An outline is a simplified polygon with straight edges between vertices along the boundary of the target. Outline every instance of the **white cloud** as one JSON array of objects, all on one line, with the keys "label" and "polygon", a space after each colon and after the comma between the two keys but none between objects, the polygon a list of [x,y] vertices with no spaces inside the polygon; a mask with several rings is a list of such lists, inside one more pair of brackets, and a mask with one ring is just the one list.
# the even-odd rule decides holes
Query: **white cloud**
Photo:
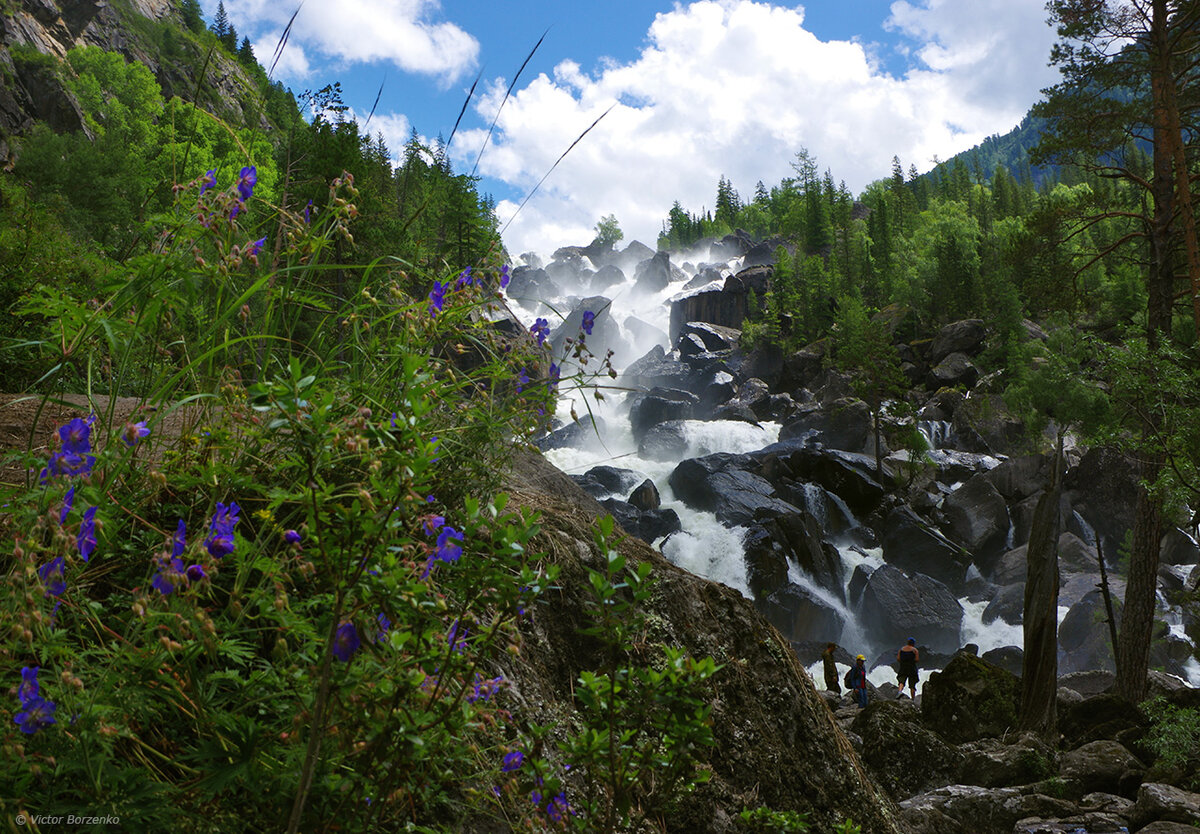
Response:
[{"label": "white cloud", "polygon": [[[479,51],[479,42],[456,24],[435,19],[440,5],[434,0],[339,0],[335,2],[281,3],[276,0],[240,0],[226,5],[231,21],[237,29],[269,27],[280,34],[298,8],[285,52],[298,48],[336,58],[346,63],[386,61],[403,70],[441,77],[447,84],[459,78],[475,65]],[[274,54],[276,38],[262,54]]]},{"label": "white cloud", "polygon": [[[628,238],[652,244],[674,199],[693,211],[713,204],[718,177],[727,176],[747,199],[760,179],[770,186],[791,173],[789,163],[802,146],[854,190],[889,174],[893,154],[925,171],[935,154],[944,159],[1016,124],[1054,76],[1045,66],[1053,34],[1044,23],[1043,0],[930,0],[894,3],[888,26],[911,40],[912,52],[924,63],[901,78],[884,73],[877,59],[878,43],[821,41],[803,27],[803,10],[747,0],[702,0],[658,15],[649,30],[646,47],[635,61],[622,65],[607,64],[593,77],[568,61],[513,92],[501,115],[479,171],[527,192],[592,121],[614,103],[612,110],[570,153],[504,233],[510,252],[547,251],[567,243],[587,243],[600,216],[615,213]],[[476,105],[481,116],[490,123],[507,83],[498,78]],[[459,163],[473,164],[484,131],[462,133],[456,145]],[[504,223],[515,206],[506,200],[496,208]]]}]

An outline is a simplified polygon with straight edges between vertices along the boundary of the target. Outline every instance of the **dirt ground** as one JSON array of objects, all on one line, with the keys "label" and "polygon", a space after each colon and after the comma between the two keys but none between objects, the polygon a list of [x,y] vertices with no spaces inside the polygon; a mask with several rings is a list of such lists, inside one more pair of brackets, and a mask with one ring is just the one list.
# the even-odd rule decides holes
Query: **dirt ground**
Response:
[{"label": "dirt ground", "polygon": [[24,466],[12,457],[12,453],[29,452],[43,463],[57,446],[56,429],[73,418],[95,413],[101,422],[109,422],[117,432],[130,420],[148,420],[159,440],[178,437],[186,424],[186,416],[181,410],[158,415],[146,408],[141,399],[130,397],[111,398],[105,395],[94,395],[90,402],[85,395],[70,395],[46,401],[39,395],[0,394],[0,487],[25,484],[27,474]]}]

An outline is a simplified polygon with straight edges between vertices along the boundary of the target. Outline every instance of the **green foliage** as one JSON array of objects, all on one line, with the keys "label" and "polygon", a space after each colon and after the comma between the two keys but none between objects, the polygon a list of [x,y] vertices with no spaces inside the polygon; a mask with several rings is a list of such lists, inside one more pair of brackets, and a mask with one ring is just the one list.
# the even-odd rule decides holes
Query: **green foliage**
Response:
[{"label": "green foliage", "polygon": [[614,214],[610,214],[603,217],[598,222],[595,227],[597,235],[595,241],[604,246],[613,246],[625,237]]},{"label": "green foliage", "polygon": [[1190,774],[1190,780],[1193,785],[1200,783],[1200,710],[1178,707],[1167,702],[1165,698],[1159,696],[1143,703],[1140,708],[1152,722],[1145,743],[1157,757],[1154,765],[1156,770],[1181,771]]},{"label": "green foliage", "polygon": [[750,832],[760,832],[764,834],[799,834],[811,830],[807,821],[807,815],[793,811],[778,811],[763,807],[752,809],[743,809],[739,816],[740,826],[742,830]]}]

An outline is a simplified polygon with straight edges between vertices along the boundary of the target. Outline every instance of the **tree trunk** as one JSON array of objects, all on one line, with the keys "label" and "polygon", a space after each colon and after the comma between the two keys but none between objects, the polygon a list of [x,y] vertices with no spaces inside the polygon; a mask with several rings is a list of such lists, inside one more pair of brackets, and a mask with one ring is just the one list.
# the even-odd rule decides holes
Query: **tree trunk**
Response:
[{"label": "tree trunk", "polygon": [[1162,463],[1156,455],[1142,462],[1140,475],[1144,483],[1138,488],[1133,531],[1133,541],[1119,639],[1117,674],[1114,688],[1117,695],[1138,704],[1146,696],[1150,646],[1153,630],[1162,526],[1161,520],[1162,500],[1144,485],[1154,482]]},{"label": "tree trunk", "polygon": [[1031,730],[1047,741],[1057,741],[1057,615],[1059,588],[1058,545],[1060,522],[1062,439],[1060,435],[1049,484],[1036,506],[1027,551],[1027,575],[1025,588],[1023,626],[1024,646],[1019,727],[1024,730]]}]

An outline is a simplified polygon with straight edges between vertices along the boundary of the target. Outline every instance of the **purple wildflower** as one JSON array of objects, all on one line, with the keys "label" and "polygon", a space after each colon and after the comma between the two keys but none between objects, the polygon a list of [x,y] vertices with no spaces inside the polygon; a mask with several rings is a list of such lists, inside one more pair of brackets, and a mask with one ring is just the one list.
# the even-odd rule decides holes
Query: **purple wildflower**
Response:
[{"label": "purple wildflower", "polygon": [[60,508],[59,519],[60,526],[64,525],[72,507],[75,493],[75,487],[71,486],[64,497],[62,507]]},{"label": "purple wildflower", "polygon": [[122,440],[127,446],[131,448],[137,444],[140,440],[148,436],[152,432],[147,426],[145,421],[140,421],[136,423],[127,423],[124,431],[122,435]]},{"label": "purple wildflower", "polygon": [[521,393],[524,389],[531,382],[527,369],[523,367],[518,375],[516,393]]},{"label": "purple wildflower", "polygon": [[544,344],[550,333],[549,325],[547,319],[539,317],[530,328],[530,332],[537,337],[539,346]]},{"label": "purple wildflower", "polygon": [[91,455],[90,431],[96,417],[92,415],[85,419],[75,418],[58,428],[62,449],[51,455],[47,465],[40,474],[40,480],[44,483],[52,476],[63,475],[74,476],[88,474],[95,465],[95,457]]},{"label": "purple wildflower", "polygon": [[557,364],[551,363],[549,367],[547,386],[550,391],[556,390],[558,386],[560,378],[560,369]]},{"label": "purple wildflower", "polygon": [[426,535],[431,536],[435,535],[440,528],[445,524],[445,517],[438,515],[430,515],[425,518],[423,522],[423,528]]},{"label": "purple wildflower", "polygon": [[581,328],[587,335],[591,335],[592,333],[595,322],[595,313],[589,310],[584,312],[582,316]]},{"label": "purple wildflower", "polygon": [[181,557],[186,546],[186,527],[183,519],[179,519],[175,533],[172,539],[172,550],[171,554],[172,558],[177,558]]},{"label": "purple wildflower", "polygon": [[438,537],[436,555],[439,560],[449,563],[458,561],[462,553],[461,543],[464,535],[451,527],[444,527]]},{"label": "purple wildflower", "polygon": [[244,208],[244,203],[240,201],[234,205],[230,211],[229,218],[232,221]]},{"label": "purple wildflower", "polygon": [[348,662],[353,654],[360,648],[360,640],[353,622],[348,621],[343,623],[336,629],[333,647],[333,655],[342,662]]},{"label": "purple wildflower", "polygon": [[198,564],[192,564],[187,567],[186,574],[189,582],[198,582],[206,577],[207,575],[202,566]]},{"label": "purple wildflower", "polygon": [[255,186],[257,182],[256,166],[246,166],[241,169],[236,186],[242,201],[249,200],[252,195]]},{"label": "purple wildflower", "polygon": [[449,288],[449,284],[444,285],[435,280],[433,287],[428,296],[430,303],[429,313],[431,317],[436,317],[437,313],[443,309],[445,292]]},{"label": "purple wildflower", "polygon": [[247,257],[255,257],[260,252],[266,241],[266,237],[264,237],[250,243],[246,251]]},{"label": "purple wildflower", "polygon": [[501,769],[502,772],[512,772],[519,769],[523,763],[524,756],[523,752],[518,750],[505,755],[503,761]]},{"label": "purple wildflower", "polygon": [[65,557],[59,556],[39,568],[38,575],[44,587],[44,597],[58,597],[67,589],[64,577],[65,569]]},{"label": "purple wildflower", "polygon": [[218,502],[216,510],[210,524],[210,535],[205,542],[205,546],[209,553],[216,558],[220,559],[232,553],[235,545],[234,536],[234,529],[239,520],[240,507],[233,501],[228,505]]},{"label": "purple wildflower", "polygon": [[467,266],[459,275],[455,283],[455,290],[459,290],[474,283],[471,273],[471,268]]},{"label": "purple wildflower", "polygon": [[307,225],[311,223],[311,215],[313,207],[312,199],[309,199],[304,209],[303,214],[303,219],[305,224]]},{"label": "purple wildflower", "polygon": [[448,633],[448,646],[455,652],[462,652],[467,646],[466,639],[469,634],[469,630],[465,626],[461,626],[457,619],[451,627]]},{"label": "purple wildflower", "polygon": [[97,546],[97,540],[95,534],[95,515],[98,508],[94,506],[85,511],[77,539],[77,546],[82,559],[87,562]]},{"label": "purple wildflower", "polygon": [[22,683],[18,690],[18,698],[22,705],[39,696],[40,688],[37,679],[37,675],[40,667],[36,666],[31,667],[27,666],[22,668],[21,672],[22,676]]},{"label": "purple wildflower", "polygon": [[18,724],[22,732],[28,734],[34,734],[39,730],[56,723],[53,714],[56,708],[56,704],[39,696],[22,703],[25,712],[17,713],[14,717],[14,722]]},{"label": "purple wildflower", "polygon": [[201,182],[199,194],[202,195],[208,190],[216,186],[216,174],[215,169],[211,169],[206,172],[204,179]]},{"label": "purple wildflower", "polygon": [[152,579],[151,585],[164,596],[170,595],[176,587],[176,582],[184,573],[184,568],[180,559],[170,559],[166,564],[161,566]]},{"label": "purple wildflower", "polygon": [[299,532],[293,529],[290,529],[284,532],[284,540],[291,545],[299,545],[301,541],[301,536]]},{"label": "purple wildflower", "polygon": [[559,794],[555,795],[547,805],[545,810],[550,819],[556,822],[561,822],[563,815],[563,811],[568,811],[573,814],[565,797],[565,793],[560,792]]},{"label": "purple wildflower", "polygon": [[391,626],[391,620],[381,611],[377,616],[377,621],[379,628],[376,639],[379,642],[383,642]]},{"label": "purple wildflower", "polygon": [[511,277],[509,265],[506,264],[501,267],[499,284],[501,289],[506,289],[511,279]]}]

